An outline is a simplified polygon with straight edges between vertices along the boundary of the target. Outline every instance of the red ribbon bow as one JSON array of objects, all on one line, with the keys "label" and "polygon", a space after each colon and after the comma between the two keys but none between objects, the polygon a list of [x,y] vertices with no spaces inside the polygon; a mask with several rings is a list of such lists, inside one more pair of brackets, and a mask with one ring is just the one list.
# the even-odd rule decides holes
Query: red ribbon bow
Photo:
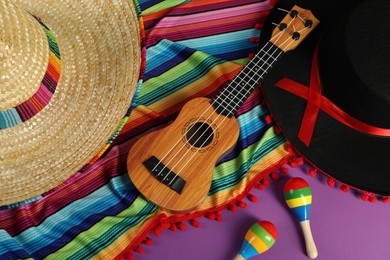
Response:
[{"label": "red ribbon bow", "polygon": [[380,128],[366,124],[349,115],[321,94],[321,85],[317,63],[318,57],[318,45],[313,56],[311,71],[310,82],[309,88],[303,85],[287,78],[284,78],[276,83],[275,86],[294,94],[308,101],[306,107],[299,131],[298,137],[308,148],[310,144],[319,112],[321,110],[341,123],[354,129],[362,132],[378,136],[390,137],[390,129]]}]

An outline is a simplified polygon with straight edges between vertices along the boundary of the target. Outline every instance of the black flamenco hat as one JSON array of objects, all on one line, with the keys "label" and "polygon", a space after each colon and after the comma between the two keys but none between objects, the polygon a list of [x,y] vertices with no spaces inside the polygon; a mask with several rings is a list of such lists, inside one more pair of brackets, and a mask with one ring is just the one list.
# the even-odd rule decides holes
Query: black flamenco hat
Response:
[{"label": "black flamenco hat", "polygon": [[277,124],[296,151],[317,168],[333,178],[355,189],[386,196],[390,194],[390,22],[388,18],[390,11],[390,0],[359,1],[351,0],[342,1],[328,0],[307,0],[287,1],[281,0],[271,14],[263,30],[263,39],[269,35],[275,27],[272,23],[277,23],[279,14],[278,7],[289,11],[294,4],[311,11],[320,21],[319,26],[293,51],[287,53],[274,67],[262,84],[264,95]]}]

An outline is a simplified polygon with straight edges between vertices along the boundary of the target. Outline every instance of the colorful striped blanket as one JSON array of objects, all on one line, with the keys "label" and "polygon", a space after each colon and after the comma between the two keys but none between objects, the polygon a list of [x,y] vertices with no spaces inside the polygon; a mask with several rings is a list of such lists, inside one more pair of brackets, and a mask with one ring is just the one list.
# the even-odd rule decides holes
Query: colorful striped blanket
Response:
[{"label": "colorful striped blanket", "polygon": [[195,211],[187,214],[175,215],[165,212],[143,198],[132,184],[127,174],[126,159],[130,146],[143,134],[168,124],[173,120],[185,102],[193,98],[202,96],[213,97],[246,63],[257,48],[256,40],[259,36],[262,25],[273,5],[268,1],[250,0],[231,1],[225,0],[138,0],[140,21],[144,28],[144,66],[138,89],[128,113],[120,127],[121,131],[93,161],[58,188],[38,198],[0,208],[0,259],[66,259],[86,259],[91,258],[108,259],[132,257],[133,251],[141,252],[140,244],[147,239],[148,233],[153,231],[157,234],[164,228],[180,227],[181,222],[203,216],[218,217],[218,211],[234,206],[247,195],[250,190],[266,176],[280,167],[289,159],[290,153],[286,151],[284,137],[275,133],[274,127],[266,119],[270,112],[262,104],[260,90],[256,90],[238,111],[237,116],[240,126],[240,138],[234,150],[218,162],[214,171],[212,184],[207,198]]}]

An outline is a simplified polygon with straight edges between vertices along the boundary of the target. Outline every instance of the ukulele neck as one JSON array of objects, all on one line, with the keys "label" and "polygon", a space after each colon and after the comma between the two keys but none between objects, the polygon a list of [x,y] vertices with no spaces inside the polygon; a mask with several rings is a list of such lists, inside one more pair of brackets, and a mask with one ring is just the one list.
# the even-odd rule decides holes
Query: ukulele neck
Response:
[{"label": "ukulele neck", "polygon": [[233,79],[212,101],[212,105],[217,113],[221,114],[230,118],[236,113],[238,109],[251,94],[274,64],[283,55],[283,51],[271,42],[267,42],[260,50],[248,63]]}]

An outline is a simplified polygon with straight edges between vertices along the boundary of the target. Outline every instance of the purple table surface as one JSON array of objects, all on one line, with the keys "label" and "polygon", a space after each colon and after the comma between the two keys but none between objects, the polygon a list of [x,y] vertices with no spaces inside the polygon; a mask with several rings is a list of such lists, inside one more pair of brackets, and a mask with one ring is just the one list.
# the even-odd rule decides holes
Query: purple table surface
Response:
[{"label": "purple table surface", "polygon": [[303,237],[299,224],[284,201],[283,192],[284,183],[291,177],[302,177],[309,183],[312,190],[313,201],[310,212],[310,222],[313,235],[319,254],[317,259],[339,259],[356,260],[365,259],[386,260],[390,259],[390,204],[364,202],[351,192],[345,193],[338,189],[330,189],[326,183],[327,178],[319,173],[314,179],[304,172],[305,165],[300,168],[292,169],[288,175],[281,175],[280,180],[271,182],[264,191],[254,189],[250,192],[258,197],[258,202],[254,203],[244,200],[249,206],[245,209],[238,209],[237,213],[226,210],[222,212],[223,222],[212,221],[205,218],[198,219],[201,225],[199,229],[187,224],[187,230],[174,232],[165,229],[159,238],[149,235],[155,241],[152,246],[144,246],[145,250],[144,254],[133,253],[136,260],[163,260],[167,259],[174,260],[178,259],[193,260],[232,260],[239,251],[245,234],[251,225],[259,220],[267,220],[273,223],[278,231],[278,237],[273,247],[264,253],[250,259],[280,259],[307,260]]}]

